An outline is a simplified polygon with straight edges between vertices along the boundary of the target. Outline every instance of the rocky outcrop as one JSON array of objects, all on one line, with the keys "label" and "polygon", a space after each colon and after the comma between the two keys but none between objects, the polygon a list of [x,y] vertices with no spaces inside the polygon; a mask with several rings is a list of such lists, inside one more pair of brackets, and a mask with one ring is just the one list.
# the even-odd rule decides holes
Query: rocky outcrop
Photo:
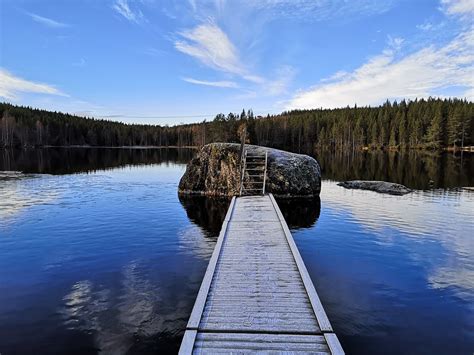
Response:
[{"label": "rocky outcrop", "polygon": [[[179,184],[179,194],[196,194],[214,196],[234,196],[239,194],[241,169],[240,164],[240,144],[228,143],[214,143],[204,146],[197,155],[188,165],[186,171]],[[249,154],[261,154],[267,152],[268,156],[266,191],[280,197],[311,197],[319,195],[321,187],[321,174],[319,165],[314,158],[304,155],[253,145],[246,145]]]},{"label": "rocky outcrop", "polygon": [[5,180],[10,180],[19,179],[25,177],[25,176],[22,172],[14,171],[0,171],[0,181]]},{"label": "rocky outcrop", "polygon": [[413,191],[407,187],[403,185],[389,182],[381,181],[371,181],[355,180],[350,181],[345,181],[337,184],[340,186],[350,189],[358,189],[375,191],[380,193],[384,193],[394,195],[404,195]]}]

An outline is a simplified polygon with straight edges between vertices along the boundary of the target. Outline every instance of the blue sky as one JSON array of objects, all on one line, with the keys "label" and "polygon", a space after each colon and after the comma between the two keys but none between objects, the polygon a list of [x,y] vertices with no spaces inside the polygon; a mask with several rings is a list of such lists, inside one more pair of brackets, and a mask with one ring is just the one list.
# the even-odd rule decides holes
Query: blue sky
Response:
[{"label": "blue sky", "polygon": [[212,119],[216,113],[240,112],[244,108],[252,108],[256,114],[276,113],[297,108],[342,107],[349,105],[377,105],[388,99],[414,99],[428,96],[474,98],[474,1],[470,0],[254,0],[182,0],[0,0],[1,31],[0,74],[0,100],[23,105],[130,122],[174,124]]}]

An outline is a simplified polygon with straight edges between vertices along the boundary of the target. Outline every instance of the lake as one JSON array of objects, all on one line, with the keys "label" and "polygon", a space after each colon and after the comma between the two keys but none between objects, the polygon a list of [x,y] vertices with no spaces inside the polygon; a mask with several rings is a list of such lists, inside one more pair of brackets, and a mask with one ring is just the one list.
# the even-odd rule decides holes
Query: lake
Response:
[{"label": "lake", "polygon": [[[0,354],[146,354],[176,353],[230,200],[199,197],[177,197],[177,185],[187,163],[196,152],[189,149],[119,149],[47,148],[24,150],[0,150],[0,170],[23,171],[23,175],[0,178]],[[459,187],[474,186],[474,155],[458,155],[411,152],[374,152],[339,154],[329,152],[316,154],[321,164],[324,177],[320,199],[278,201],[332,324],[346,352],[353,354],[473,354],[474,348],[474,193]],[[368,191],[350,190],[337,186],[337,181],[356,178],[385,180],[401,183],[418,190],[405,196],[390,196]]]}]

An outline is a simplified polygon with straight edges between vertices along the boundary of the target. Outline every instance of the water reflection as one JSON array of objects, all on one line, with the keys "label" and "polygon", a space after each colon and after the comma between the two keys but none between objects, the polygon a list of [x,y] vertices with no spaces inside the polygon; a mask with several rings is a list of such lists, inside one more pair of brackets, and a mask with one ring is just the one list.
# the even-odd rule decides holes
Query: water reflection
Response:
[{"label": "water reflection", "polygon": [[[215,235],[219,233],[230,203],[230,199],[200,196],[179,195],[179,199],[186,212],[189,219],[201,227],[206,231]],[[302,198],[288,199],[290,198],[277,199],[277,202],[287,223],[290,228],[307,228],[313,226],[319,217],[321,209],[321,201],[318,196],[317,198]]]},{"label": "water reflection", "polygon": [[[321,151],[314,154],[322,168],[323,178],[338,181],[354,179],[390,181],[403,184],[414,189],[450,188],[464,186],[474,186],[474,154],[466,153],[462,155],[443,152],[431,152],[411,150],[404,151],[351,151],[347,152]],[[182,164],[188,163],[196,153],[196,149],[136,148],[44,148],[40,149],[0,149],[0,171],[22,171],[28,173],[39,173],[62,174],[103,170],[121,166],[166,163],[170,162]]]},{"label": "water reflection", "polygon": [[[459,289],[459,296],[465,296],[464,290],[474,291],[474,239],[472,235],[474,228],[474,193],[460,190],[446,191],[415,192],[404,196],[390,196],[368,191],[352,191],[342,189],[331,182],[326,182],[322,197],[328,208],[338,211],[346,211],[373,235],[375,242],[385,246],[411,244],[412,240],[400,240],[400,234],[403,238],[414,239],[414,243],[422,243],[426,244],[433,242],[444,248],[444,253],[433,255],[426,260],[426,254],[417,248],[409,248],[408,253],[426,264],[430,265],[430,274],[428,278],[432,287],[439,288],[455,287]],[[450,223],[455,215],[458,223]]]},{"label": "water reflection", "polygon": [[[69,330],[87,333],[93,338],[94,347],[104,354],[122,354],[139,353],[143,351],[152,353],[152,349],[174,353],[182,335],[190,310],[190,305],[187,297],[175,297],[170,285],[160,284],[145,276],[148,268],[140,262],[132,261],[123,267],[120,277],[121,285],[106,287],[88,280],[79,281],[72,285],[71,289],[63,298],[63,305],[59,311],[63,318],[63,323]],[[165,285],[166,289],[161,288]]]},{"label": "water reflection", "polygon": [[184,208],[189,219],[204,229],[204,230],[213,235],[219,235],[220,230],[230,203],[230,199],[224,198],[219,198],[200,196],[180,195],[179,200]]},{"label": "water reflection", "polygon": [[195,225],[192,225],[181,228],[178,233],[178,237],[180,242],[180,248],[182,253],[195,256],[207,261],[210,257],[214,249],[216,239],[219,232],[215,234],[203,233],[201,228]]},{"label": "water reflection", "polygon": [[[6,222],[11,220],[24,210],[32,206],[41,204],[44,205],[53,203],[61,196],[61,192],[53,184],[52,185],[47,177],[41,179],[37,176],[33,175],[21,175],[21,174],[14,177],[11,177],[0,182],[0,221]],[[24,188],[25,183],[31,185],[36,190],[40,184],[42,187],[37,193],[33,194]],[[29,180],[27,181],[20,181],[22,180]]]},{"label": "water reflection", "polygon": [[289,199],[286,198],[277,200],[278,205],[289,227],[294,229],[305,228],[309,228],[313,226],[319,218],[321,210],[321,200],[318,196],[317,198],[305,199],[307,198]]},{"label": "water reflection", "polygon": [[71,173],[86,172],[109,169],[121,166],[132,165],[157,164],[172,162],[174,163],[185,164],[190,161],[195,153],[195,149],[139,148],[52,148],[24,149],[0,149],[0,171],[20,171],[27,173],[67,174]]},{"label": "water reflection", "polygon": [[474,186],[474,154],[455,155],[446,152],[442,153],[411,150],[404,151],[365,151],[335,152],[329,151],[317,152],[315,156],[321,165],[323,178],[338,181],[355,179],[368,180],[383,180],[403,184],[414,189],[449,188],[463,186]]},{"label": "water reflection", "polygon": [[[69,171],[87,171],[150,161],[152,165],[114,169],[91,174],[45,175],[0,181],[0,257],[0,340],[2,353],[75,353],[79,354],[108,353],[176,353],[229,203],[228,199],[177,196],[177,184],[185,169],[178,152],[148,151],[135,153],[93,152],[84,149],[78,154],[87,161],[72,161]],[[321,199],[278,200],[279,204],[334,327],[346,349],[352,354],[405,353],[471,353],[474,340],[474,276],[473,253],[474,193],[454,189],[421,191],[404,196],[389,196],[367,191],[347,190],[326,179],[322,186]],[[345,161],[346,156],[321,158],[326,177],[336,179],[369,178],[406,179],[406,171],[420,166],[394,154],[392,165],[383,170],[378,164],[390,158],[367,156]],[[449,175],[448,168],[459,169],[460,161],[446,156],[439,167],[421,168],[419,180],[411,173],[415,185],[426,180],[426,173],[450,177],[441,181],[469,185],[473,176]],[[15,171],[29,165],[35,169],[56,169],[59,157],[67,157],[68,152],[55,152],[51,162],[26,161],[29,155],[15,155],[21,160],[10,165]],[[443,324],[443,336],[439,337],[439,324]],[[106,163],[100,156],[112,157]]]},{"label": "water reflection", "polygon": [[[379,353],[382,346],[398,339],[398,344],[383,351],[388,354],[405,353],[409,346],[414,353],[428,353],[427,344],[437,353],[468,353],[474,338],[473,328],[474,302],[474,240],[472,236],[474,229],[474,195],[468,192],[438,190],[422,191],[404,196],[390,196],[369,191],[347,190],[330,181],[324,181],[321,196],[323,212],[316,225],[311,228],[293,228],[293,235],[334,327],[344,346],[353,353]],[[439,338],[433,330],[433,325],[441,321],[454,331],[449,333],[450,341]],[[411,331],[416,331],[416,340],[412,336]],[[410,326],[405,322],[410,318]]]}]

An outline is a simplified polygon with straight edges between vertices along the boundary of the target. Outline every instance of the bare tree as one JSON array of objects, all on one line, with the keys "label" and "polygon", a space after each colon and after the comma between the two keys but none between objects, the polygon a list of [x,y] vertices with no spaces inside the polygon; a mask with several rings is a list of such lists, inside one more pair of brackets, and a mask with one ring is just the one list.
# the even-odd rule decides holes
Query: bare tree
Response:
[{"label": "bare tree", "polygon": [[1,123],[2,133],[1,138],[2,136],[2,145],[5,146],[12,146],[13,144],[13,135],[16,122],[14,117],[10,115],[9,115],[8,111],[5,111],[2,117]]}]

